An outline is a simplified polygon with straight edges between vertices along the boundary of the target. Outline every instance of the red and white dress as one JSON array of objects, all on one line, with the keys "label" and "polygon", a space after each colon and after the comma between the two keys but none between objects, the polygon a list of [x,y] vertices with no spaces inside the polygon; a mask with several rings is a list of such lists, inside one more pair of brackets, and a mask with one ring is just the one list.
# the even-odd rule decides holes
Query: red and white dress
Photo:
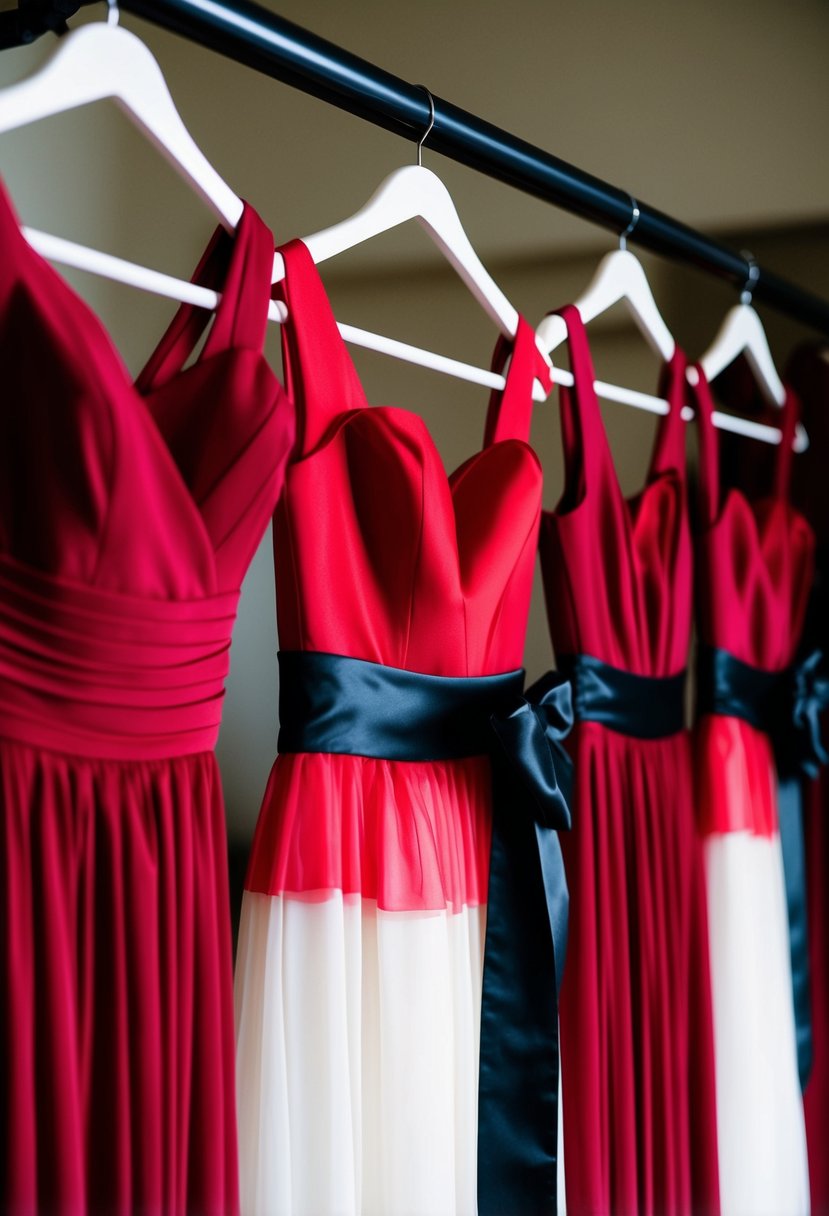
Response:
[{"label": "red and white dress", "polygon": [[[722,1211],[743,1216],[801,1216],[809,1211],[809,1185],[803,1110],[797,1064],[787,907],[778,819],[777,776],[770,736],[741,716],[703,712],[696,726],[695,761],[697,813],[704,842],[708,898],[717,1080],[717,1109]],[[814,538],[809,524],[788,502],[793,440],[798,411],[797,397],[788,392],[772,493],[750,500],[738,489],[721,490],[717,431],[713,427],[711,395],[700,368],[695,392],[700,441],[700,527],[697,542],[698,635],[702,647],[715,648],[762,672],[782,672],[792,661],[799,642],[814,569]]]},{"label": "red and white dress", "polygon": [[205,345],[195,363],[182,369],[210,315],[183,307],[135,386],[96,317],[25,241],[6,196],[0,188],[0,462],[0,1210],[12,1216],[152,1213],[224,1216],[238,1211],[231,954],[225,826],[220,780],[214,755],[233,620],[241,581],[275,505],[293,435],[291,408],[262,354],[273,257],[272,235],[248,206],[233,238],[217,233],[194,278],[224,293]]},{"label": "red and white dress", "polygon": [[[485,756],[429,763],[302,752],[277,756],[261,810],[244,895],[236,975],[237,1049],[242,1207],[246,1215],[360,1213],[444,1215],[476,1212],[477,1088],[481,989],[491,827],[490,763]],[[287,322],[284,328],[285,381],[297,407],[299,438],[274,523],[278,624],[282,650],[323,652],[440,676],[481,676],[521,667],[541,504],[541,471],[528,439],[537,355],[532,330],[523,321],[514,344],[504,392],[492,400],[485,447],[449,476],[421,417],[401,408],[369,408],[309,252],[299,240],[285,246]]]}]

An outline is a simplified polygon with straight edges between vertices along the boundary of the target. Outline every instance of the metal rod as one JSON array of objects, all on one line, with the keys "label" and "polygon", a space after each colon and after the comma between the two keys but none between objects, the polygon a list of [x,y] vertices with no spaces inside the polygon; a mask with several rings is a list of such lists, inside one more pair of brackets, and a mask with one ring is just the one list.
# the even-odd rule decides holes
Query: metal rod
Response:
[{"label": "metal rod", "polygon": [[[404,81],[249,0],[119,0],[121,8],[416,142],[430,119],[430,105],[421,86]],[[429,138],[430,149],[618,233],[630,222],[630,194],[583,171],[440,98],[434,96],[435,120]],[[750,268],[745,258],[729,247],[639,201],[640,212],[634,240],[640,246],[743,286]],[[760,267],[753,298],[829,335],[829,303]]]}]

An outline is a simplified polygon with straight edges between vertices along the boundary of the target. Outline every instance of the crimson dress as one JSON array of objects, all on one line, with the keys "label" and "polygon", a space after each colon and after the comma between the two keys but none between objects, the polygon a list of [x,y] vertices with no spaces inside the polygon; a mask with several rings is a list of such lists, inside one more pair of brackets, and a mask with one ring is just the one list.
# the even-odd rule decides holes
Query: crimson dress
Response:
[{"label": "crimson dress", "polygon": [[223,801],[214,753],[231,633],[241,580],[273,509],[292,436],[292,412],[262,354],[273,257],[272,235],[248,206],[233,239],[217,233],[194,277],[224,294],[205,345],[194,365],[182,370],[209,315],[182,307],[136,385],[132,381],[105,331],[79,298],[26,243],[6,195],[0,189],[0,363],[4,397],[0,431],[0,840],[0,1211],[13,1214],[151,1213],[228,1215],[238,1210],[229,906]]},{"label": "crimson dress", "polygon": [[[245,1216],[352,1214],[443,1216],[476,1213],[477,1089],[481,987],[492,812],[490,764],[485,754],[446,760],[370,759],[338,750],[279,751],[260,812],[244,896],[236,976],[240,1159]],[[409,410],[388,406],[369,407],[310,255],[300,241],[285,246],[287,322],[283,332],[287,387],[296,401],[299,437],[274,522],[278,624],[281,651],[340,656],[430,676],[479,677],[521,668],[542,498],[540,463],[528,444],[533,376],[544,368],[530,328],[522,319],[512,350],[505,391],[492,399],[485,446],[448,477],[424,421]]]},{"label": "crimson dress", "polygon": [[[811,1006],[814,1043],[813,1067],[803,1095],[809,1159],[812,1216],[829,1216],[829,1154],[825,1152],[829,1131],[829,766],[822,767],[818,779],[805,784],[806,883],[807,887]],[[807,451],[797,459],[797,475],[792,495],[814,528],[818,547],[816,576],[806,631],[810,646],[820,646],[825,657],[829,652],[829,479],[826,475],[825,456],[829,442],[829,365],[824,342],[800,346],[788,364],[787,373],[803,404],[804,422],[811,442]],[[829,714],[823,716],[823,739],[829,738]]]},{"label": "crimson dress", "polygon": [[783,675],[797,652],[814,571],[814,536],[806,520],[788,501],[798,401],[789,390],[784,408],[781,445],[772,451],[775,467],[771,491],[755,497],[721,485],[719,436],[712,422],[713,402],[702,370],[698,367],[695,401],[699,431],[700,526],[697,541],[697,579],[700,713],[695,735],[695,770],[699,824],[703,834],[709,915],[717,1081],[719,1153],[723,1210],[753,1216],[803,1216],[809,1209],[807,1155],[796,1046],[788,917],[779,824],[777,775],[770,726],[786,695]]},{"label": "crimson dress", "polygon": [[[678,349],[662,377],[671,409],[661,420],[645,489],[632,500],[622,497],[594,388],[594,372],[585,329],[576,308],[560,310],[567,325],[574,389],[560,394],[567,485],[557,509],[542,516],[540,547],[551,633],[559,667],[573,670],[576,725],[569,742],[575,769],[573,828],[561,837],[571,901],[568,955],[560,1001],[567,1208],[571,1216],[664,1216],[719,1211],[707,929],[701,853],[694,824],[689,736],[682,726],[682,674],[687,664],[692,611],[692,563],[686,499],[683,405],[685,363]],[[602,685],[614,690],[592,708],[577,670],[588,655]],[[642,738],[637,718],[664,700],[667,683],[673,725],[663,727],[658,712]]]}]

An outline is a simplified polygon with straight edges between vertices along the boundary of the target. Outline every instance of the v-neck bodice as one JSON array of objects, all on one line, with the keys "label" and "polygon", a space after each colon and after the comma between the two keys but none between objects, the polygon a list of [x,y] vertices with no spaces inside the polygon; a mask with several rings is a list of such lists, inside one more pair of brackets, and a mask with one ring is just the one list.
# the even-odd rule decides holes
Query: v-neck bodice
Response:
[{"label": "v-neck bodice", "polygon": [[680,414],[684,403],[685,357],[678,347],[661,374],[661,393],[667,397],[670,410],[660,419],[646,483],[641,492],[628,500],[622,495],[594,387],[595,376],[585,328],[575,306],[559,310],[567,325],[574,387],[561,390],[561,417],[566,473],[566,488],[557,510],[543,513],[540,549],[555,650],[558,655],[586,654],[639,675],[673,676],[686,667],[692,614],[692,560],[686,496],[685,425]]},{"label": "v-neck bodice", "polygon": [[289,316],[282,333],[287,384],[297,409],[298,443],[275,519],[275,551],[280,640],[282,647],[336,653],[432,674],[466,676],[512,670],[521,665],[540,509],[541,475],[538,459],[528,444],[533,378],[549,375],[529,326],[522,318],[514,342],[498,341],[493,367],[500,369],[510,356],[504,391],[491,397],[484,446],[449,476],[422,417],[401,408],[368,405],[309,251],[299,240],[283,248],[286,270],[283,290]]},{"label": "v-neck bodice", "polygon": [[743,662],[771,671],[783,669],[792,661],[802,628],[814,574],[814,536],[811,526],[789,500],[795,431],[800,411],[797,395],[788,387],[783,409],[781,443],[775,448],[773,480],[769,493],[755,498],[734,487],[722,491],[718,439],[713,422],[713,399],[702,368],[698,365],[694,393],[699,439],[700,526],[697,541],[697,592],[699,636],[704,645],[724,649]]},{"label": "v-neck bodice", "polygon": [[233,236],[217,230],[192,279],[220,291],[222,297],[204,347],[193,364],[184,366],[211,314],[183,305],[135,385],[100,321],[69,286],[25,241],[8,197],[0,185],[0,306],[5,402],[0,423],[7,461],[0,491],[0,553],[40,572],[104,591],[162,600],[192,599],[237,590],[274,505],[292,435],[292,412],[262,353],[273,257],[272,234],[248,205]]}]

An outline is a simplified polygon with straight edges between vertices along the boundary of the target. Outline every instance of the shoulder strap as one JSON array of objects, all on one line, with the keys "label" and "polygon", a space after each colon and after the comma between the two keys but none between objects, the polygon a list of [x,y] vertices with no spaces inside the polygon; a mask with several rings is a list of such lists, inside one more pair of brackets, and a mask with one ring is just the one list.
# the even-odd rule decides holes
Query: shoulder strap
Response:
[{"label": "shoulder strap", "polygon": [[224,281],[222,301],[205,344],[205,354],[211,355],[226,349],[243,348],[261,351],[264,345],[268,316],[268,308],[272,295],[272,282],[274,254],[274,239],[270,230],[250,205],[246,203],[242,219],[231,249],[229,265]]},{"label": "shoulder strap", "polygon": [[589,485],[600,479],[611,462],[610,451],[594,386],[595,371],[584,324],[576,305],[568,305],[554,311],[555,315],[561,316],[567,328],[571,371],[573,378],[572,388],[562,386],[559,391],[561,427],[564,458],[565,486],[559,506],[562,511],[570,510],[582,500]]},{"label": "shoulder strap", "polygon": [[709,385],[701,364],[697,363],[694,367],[697,374],[697,384],[688,386],[694,410],[698,436],[698,493],[701,524],[706,527],[715,521],[719,512],[720,500],[719,443],[713,421],[713,402]]},{"label": "shoulder strap", "polygon": [[501,374],[509,356],[510,360],[504,390],[494,390],[491,395],[487,414],[484,443],[485,447],[506,439],[518,439],[526,442],[529,438],[534,404],[532,394],[534,380],[538,378],[547,393],[553,388],[550,370],[535,342],[535,332],[523,317],[519,316],[515,338],[498,337],[491,365],[492,371]]},{"label": "shoulder strap", "polygon": [[297,455],[301,458],[316,447],[336,417],[346,411],[364,407],[367,403],[361,384],[336,322],[331,306],[311,254],[301,240],[295,239],[280,248],[285,264],[285,279],[276,287],[288,307],[288,319],[282,327],[282,344],[286,388],[295,403],[297,419]]},{"label": "shoulder strap", "polygon": [[668,401],[669,410],[660,418],[649,473],[649,479],[667,471],[676,471],[684,480],[687,468],[686,453],[686,433],[682,410],[686,403],[686,377],[687,359],[683,351],[677,346],[671,359],[664,365],[660,378],[658,393]]},{"label": "shoulder strap", "polygon": [[[250,205],[246,203],[236,232],[230,235],[221,227],[217,228],[191,279],[193,283],[221,292],[221,299],[201,356],[205,358],[232,349],[262,350],[264,344],[273,264],[273,238],[271,232]],[[145,392],[159,388],[180,371],[196,344],[211,316],[206,310],[190,304],[182,304],[137,380],[138,391]]]}]

